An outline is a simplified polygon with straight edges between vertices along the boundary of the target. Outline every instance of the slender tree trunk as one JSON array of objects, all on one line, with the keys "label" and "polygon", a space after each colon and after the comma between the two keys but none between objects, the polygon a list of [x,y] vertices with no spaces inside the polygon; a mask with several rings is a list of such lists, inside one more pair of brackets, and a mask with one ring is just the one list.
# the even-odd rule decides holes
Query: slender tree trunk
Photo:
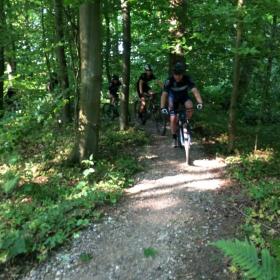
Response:
[{"label": "slender tree trunk", "polygon": [[[5,21],[6,30],[10,31],[6,34],[5,60],[7,64],[8,80],[8,87],[13,87],[13,79],[14,75],[16,75],[17,68],[16,49],[16,42],[14,36],[15,32],[14,27],[12,23],[9,19],[9,16]],[[6,3],[5,1],[7,12],[6,10],[7,15],[13,8],[11,1],[7,1]]]},{"label": "slender tree trunk", "polygon": [[105,54],[104,58],[106,74],[108,82],[109,84],[111,79],[110,61],[111,43],[111,39],[110,24],[109,9],[108,7],[110,3],[108,3],[108,0],[106,0],[105,3],[104,12],[106,35],[106,43]]},{"label": "slender tree trunk", "polygon": [[4,92],[4,44],[4,40],[3,36],[5,33],[4,27],[5,25],[4,3],[4,0],[0,0],[0,113],[4,108],[3,104]]},{"label": "slender tree trunk", "polygon": [[233,73],[233,90],[231,95],[231,99],[229,112],[228,131],[228,151],[229,153],[233,152],[235,144],[236,130],[236,118],[237,104],[239,88],[240,76],[240,56],[238,53],[238,51],[241,45],[242,35],[241,9],[242,9],[244,0],[238,0],[237,3],[237,8],[239,12],[239,14],[237,24],[236,42],[235,47],[237,52],[236,52],[234,60]]},{"label": "slender tree trunk", "polygon": [[56,47],[57,57],[58,61],[59,71],[58,75],[61,88],[63,92],[64,99],[66,100],[66,103],[64,107],[64,112],[63,116],[65,122],[70,122],[71,120],[71,111],[70,100],[69,83],[67,71],[67,67],[65,51],[64,43],[65,43],[64,37],[63,6],[63,0],[53,0],[54,1],[55,17],[55,26],[56,30],[57,42],[55,42],[59,45]]},{"label": "slender tree trunk", "polygon": [[96,0],[93,2],[89,2],[81,5],[80,10],[80,27],[81,71],[81,88],[80,101],[79,124],[79,130],[78,153],[80,161],[88,157],[92,154],[95,158],[98,156],[99,123],[100,103],[100,97],[102,77],[102,59],[101,52],[102,48],[101,29],[102,27],[100,13],[101,12],[100,5],[100,0]]},{"label": "slender tree trunk", "polygon": [[128,113],[129,95],[130,73],[130,65],[131,43],[131,32],[130,9],[130,4],[128,0],[122,0],[121,5],[122,5],[123,27],[123,49],[124,47],[123,54],[123,91],[121,95],[120,101],[120,107],[121,111],[120,118],[120,130],[124,130],[128,128]]},{"label": "slender tree trunk", "polygon": [[273,59],[274,55],[273,54],[274,50],[275,40],[277,28],[277,16],[273,15],[273,21],[271,29],[271,35],[269,45],[269,54],[267,60],[266,71],[263,84],[263,88],[262,93],[263,91],[262,101],[259,112],[257,123],[256,133],[254,150],[256,151],[258,148],[258,141],[259,135],[261,128],[262,118],[264,114],[268,114],[269,112],[270,98],[269,93],[271,85],[271,75],[272,71]]},{"label": "slender tree trunk", "polygon": [[121,32],[119,29],[118,14],[116,13],[114,13],[114,17],[112,22],[114,31],[112,38],[113,38],[112,43],[112,47],[113,57],[112,59],[114,63],[115,67],[114,66],[114,71],[118,72],[120,69],[120,59],[119,44],[120,38],[119,40],[119,35]]},{"label": "slender tree trunk", "polygon": [[187,0],[170,0],[170,4],[173,11],[172,15],[170,19],[170,37],[171,43],[173,47],[171,52],[169,55],[169,71],[171,75],[172,68],[175,63],[179,61],[185,63],[185,52],[182,46],[182,41],[184,40],[185,36],[186,28],[187,6]]},{"label": "slender tree trunk", "polygon": [[246,94],[248,91],[250,83],[255,66],[255,62],[251,56],[248,56],[241,60],[240,63],[241,64],[239,86],[240,90],[238,94],[238,98],[237,102],[240,104],[242,104],[244,98],[246,98]]},{"label": "slender tree trunk", "polygon": [[44,8],[41,8],[41,19],[42,35],[42,42],[43,50],[46,62],[46,66],[49,74],[49,79],[51,79],[51,68],[49,56],[46,50],[46,32],[45,27],[44,12]]},{"label": "slender tree trunk", "polygon": [[[66,8],[65,10],[65,14],[68,22],[70,22],[70,26],[68,32],[70,36],[68,41],[70,54],[72,63],[72,68],[73,74],[75,78],[75,90],[74,111],[74,117],[75,127],[78,128],[79,108],[80,85],[81,75],[80,63],[75,62],[79,61],[80,55],[79,29],[79,14],[76,14],[76,9]],[[74,48],[73,45],[73,41],[74,43]]]}]

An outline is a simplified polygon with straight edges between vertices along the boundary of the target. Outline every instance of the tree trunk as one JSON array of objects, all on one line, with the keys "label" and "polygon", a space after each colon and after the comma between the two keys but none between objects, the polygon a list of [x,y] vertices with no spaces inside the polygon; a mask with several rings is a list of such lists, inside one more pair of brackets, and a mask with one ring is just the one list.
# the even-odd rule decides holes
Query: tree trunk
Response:
[{"label": "tree trunk", "polygon": [[118,13],[114,13],[113,18],[112,24],[113,24],[114,33],[112,37],[112,49],[114,66],[113,70],[117,73],[119,72],[121,68],[120,64],[120,60],[119,43],[120,39],[119,38],[119,34],[121,33],[118,20]]},{"label": "tree trunk", "polygon": [[49,56],[46,50],[46,34],[45,25],[44,12],[44,8],[41,8],[41,19],[42,35],[42,44],[44,55],[45,56],[47,71],[48,69],[49,78],[51,81],[51,68]]},{"label": "tree trunk", "polygon": [[120,116],[120,130],[124,130],[128,128],[128,113],[129,95],[130,73],[130,64],[131,42],[131,33],[130,10],[130,5],[128,0],[122,0],[121,5],[122,5],[123,27],[123,83],[123,91],[121,95],[120,102],[120,107],[121,111]]},{"label": "tree trunk", "polygon": [[170,38],[172,47],[172,51],[169,55],[169,74],[171,74],[173,65],[178,61],[186,63],[185,62],[185,52],[182,46],[182,42],[185,37],[186,28],[187,4],[187,0],[170,0],[170,4],[173,11],[172,15],[170,19]]},{"label": "tree trunk", "polygon": [[100,0],[96,0],[92,3],[86,3],[81,5],[80,10],[80,38],[81,60],[81,87],[80,100],[79,123],[79,144],[77,148],[80,162],[92,155],[97,158],[98,152],[99,126],[100,99],[102,76],[102,59],[101,52],[102,48],[101,29],[102,27],[100,13],[101,12],[100,5]]},{"label": "tree trunk", "polygon": [[263,84],[263,88],[262,92],[263,92],[261,105],[260,107],[259,114],[257,122],[256,134],[255,141],[255,145],[254,150],[256,151],[258,148],[259,143],[258,142],[259,135],[261,128],[262,118],[264,115],[269,113],[270,99],[269,92],[271,85],[271,76],[273,63],[273,59],[274,55],[273,56],[275,40],[277,28],[277,16],[273,15],[273,21],[271,29],[271,35],[269,45],[269,54],[267,60],[266,71]]},{"label": "tree trunk", "polygon": [[5,21],[4,4],[4,0],[0,0],[0,113],[2,116],[3,107],[4,89],[4,40],[3,36],[5,33],[4,27],[5,25]]},{"label": "tree trunk", "polygon": [[63,118],[66,123],[71,121],[71,108],[70,103],[69,84],[67,70],[67,66],[64,43],[65,44],[64,36],[63,7],[63,0],[53,0],[54,2],[55,16],[56,39],[58,45],[56,48],[58,63],[59,68],[58,75],[61,88],[66,103],[64,107]]},{"label": "tree trunk", "polygon": [[239,88],[240,76],[240,56],[238,53],[238,51],[241,45],[242,35],[241,8],[242,10],[243,4],[243,0],[238,0],[237,4],[237,8],[239,12],[238,20],[237,23],[236,44],[235,43],[236,52],[234,60],[233,73],[233,90],[231,96],[230,107],[229,111],[228,132],[228,152],[231,153],[233,152],[235,144],[236,130],[236,118],[237,104]]},{"label": "tree trunk", "polygon": [[108,0],[105,1],[104,12],[105,23],[106,35],[106,44],[104,61],[105,65],[106,74],[107,78],[109,84],[111,79],[110,61],[111,43],[110,24],[109,9]]},{"label": "tree trunk", "polygon": [[74,120],[75,128],[78,128],[79,108],[80,82],[80,65],[79,60],[80,56],[79,31],[79,17],[76,13],[76,9],[71,8],[67,8],[64,10],[67,20],[70,24],[67,31],[69,37],[66,39],[68,39],[69,53],[70,55],[72,72],[74,77],[75,92],[74,105]]}]

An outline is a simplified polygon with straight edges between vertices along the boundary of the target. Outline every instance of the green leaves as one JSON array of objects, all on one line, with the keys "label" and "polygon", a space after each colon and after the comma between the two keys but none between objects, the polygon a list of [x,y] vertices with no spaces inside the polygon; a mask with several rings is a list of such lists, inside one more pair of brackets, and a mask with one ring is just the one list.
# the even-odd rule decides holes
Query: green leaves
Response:
[{"label": "green leaves", "polygon": [[20,254],[25,253],[28,251],[26,244],[25,238],[24,237],[24,233],[21,231],[17,230],[10,233],[3,237],[0,231],[0,253],[1,251],[0,258],[0,263],[4,262]]},{"label": "green leaves", "polygon": [[280,265],[269,253],[267,249],[261,250],[261,261],[259,260],[258,253],[256,247],[247,241],[241,241],[237,240],[231,241],[221,240],[214,243],[215,246],[222,250],[228,256],[232,258],[233,262],[237,265],[244,271],[244,275],[250,279],[263,280],[275,280],[279,279],[280,271]]},{"label": "green leaves", "polygon": [[7,194],[12,192],[17,186],[20,179],[20,177],[11,172],[7,172],[0,181],[2,189],[3,192]]},{"label": "green leaves", "polygon": [[90,253],[82,253],[79,258],[80,258],[81,262],[86,263],[90,261],[93,257]]},{"label": "green leaves", "polygon": [[144,248],[143,250],[144,256],[148,258],[149,257],[150,257],[154,258],[158,253],[158,252],[155,248],[151,247],[147,247],[149,248]]}]

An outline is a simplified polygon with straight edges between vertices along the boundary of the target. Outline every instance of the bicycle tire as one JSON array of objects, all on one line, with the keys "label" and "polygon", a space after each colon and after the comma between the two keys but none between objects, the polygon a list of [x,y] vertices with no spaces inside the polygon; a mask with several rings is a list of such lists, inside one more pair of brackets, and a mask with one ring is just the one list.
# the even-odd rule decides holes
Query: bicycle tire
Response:
[{"label": "bicycle tire", "polygon": [[189,133],[185,127],[183,128],[184,138],[184,146],[185,152],[186,164],[190,165],[190,149],[191,137]]},{"label": "bicycle tire", "polygon": [[184,146],[184,139],[183,128],[180,124],[177,130],[177,140],[178,146],[179,148],[183,148]]},{"label": "bicycle tire", "polygon": [[190,135],[186,128],[182,125],[179,125],[177,136],[178,141],[178,145],[179,147],[184,149],[185,153],[185,161],[188,166],[190,163],[190,141],[191,143]]}]

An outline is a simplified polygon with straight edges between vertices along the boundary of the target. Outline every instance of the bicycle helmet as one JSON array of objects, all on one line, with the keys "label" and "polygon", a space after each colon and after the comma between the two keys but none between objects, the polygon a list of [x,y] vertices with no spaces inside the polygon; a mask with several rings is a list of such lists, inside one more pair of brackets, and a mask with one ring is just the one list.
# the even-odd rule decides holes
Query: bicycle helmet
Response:
[{"label": "bicycle helmet", "polygon": [[146,64],[148,65],[144,65],[146,66],[144,67],[145,71],[152,71],[152,68],[150,64]]},{"label": "bicycle helmet", "polygon": [[177,62],[174,66],[173,71],[173,73],[178,75],[183,74],[184,74],[184,73],[186,69],[185,64],[181,62]]}]

